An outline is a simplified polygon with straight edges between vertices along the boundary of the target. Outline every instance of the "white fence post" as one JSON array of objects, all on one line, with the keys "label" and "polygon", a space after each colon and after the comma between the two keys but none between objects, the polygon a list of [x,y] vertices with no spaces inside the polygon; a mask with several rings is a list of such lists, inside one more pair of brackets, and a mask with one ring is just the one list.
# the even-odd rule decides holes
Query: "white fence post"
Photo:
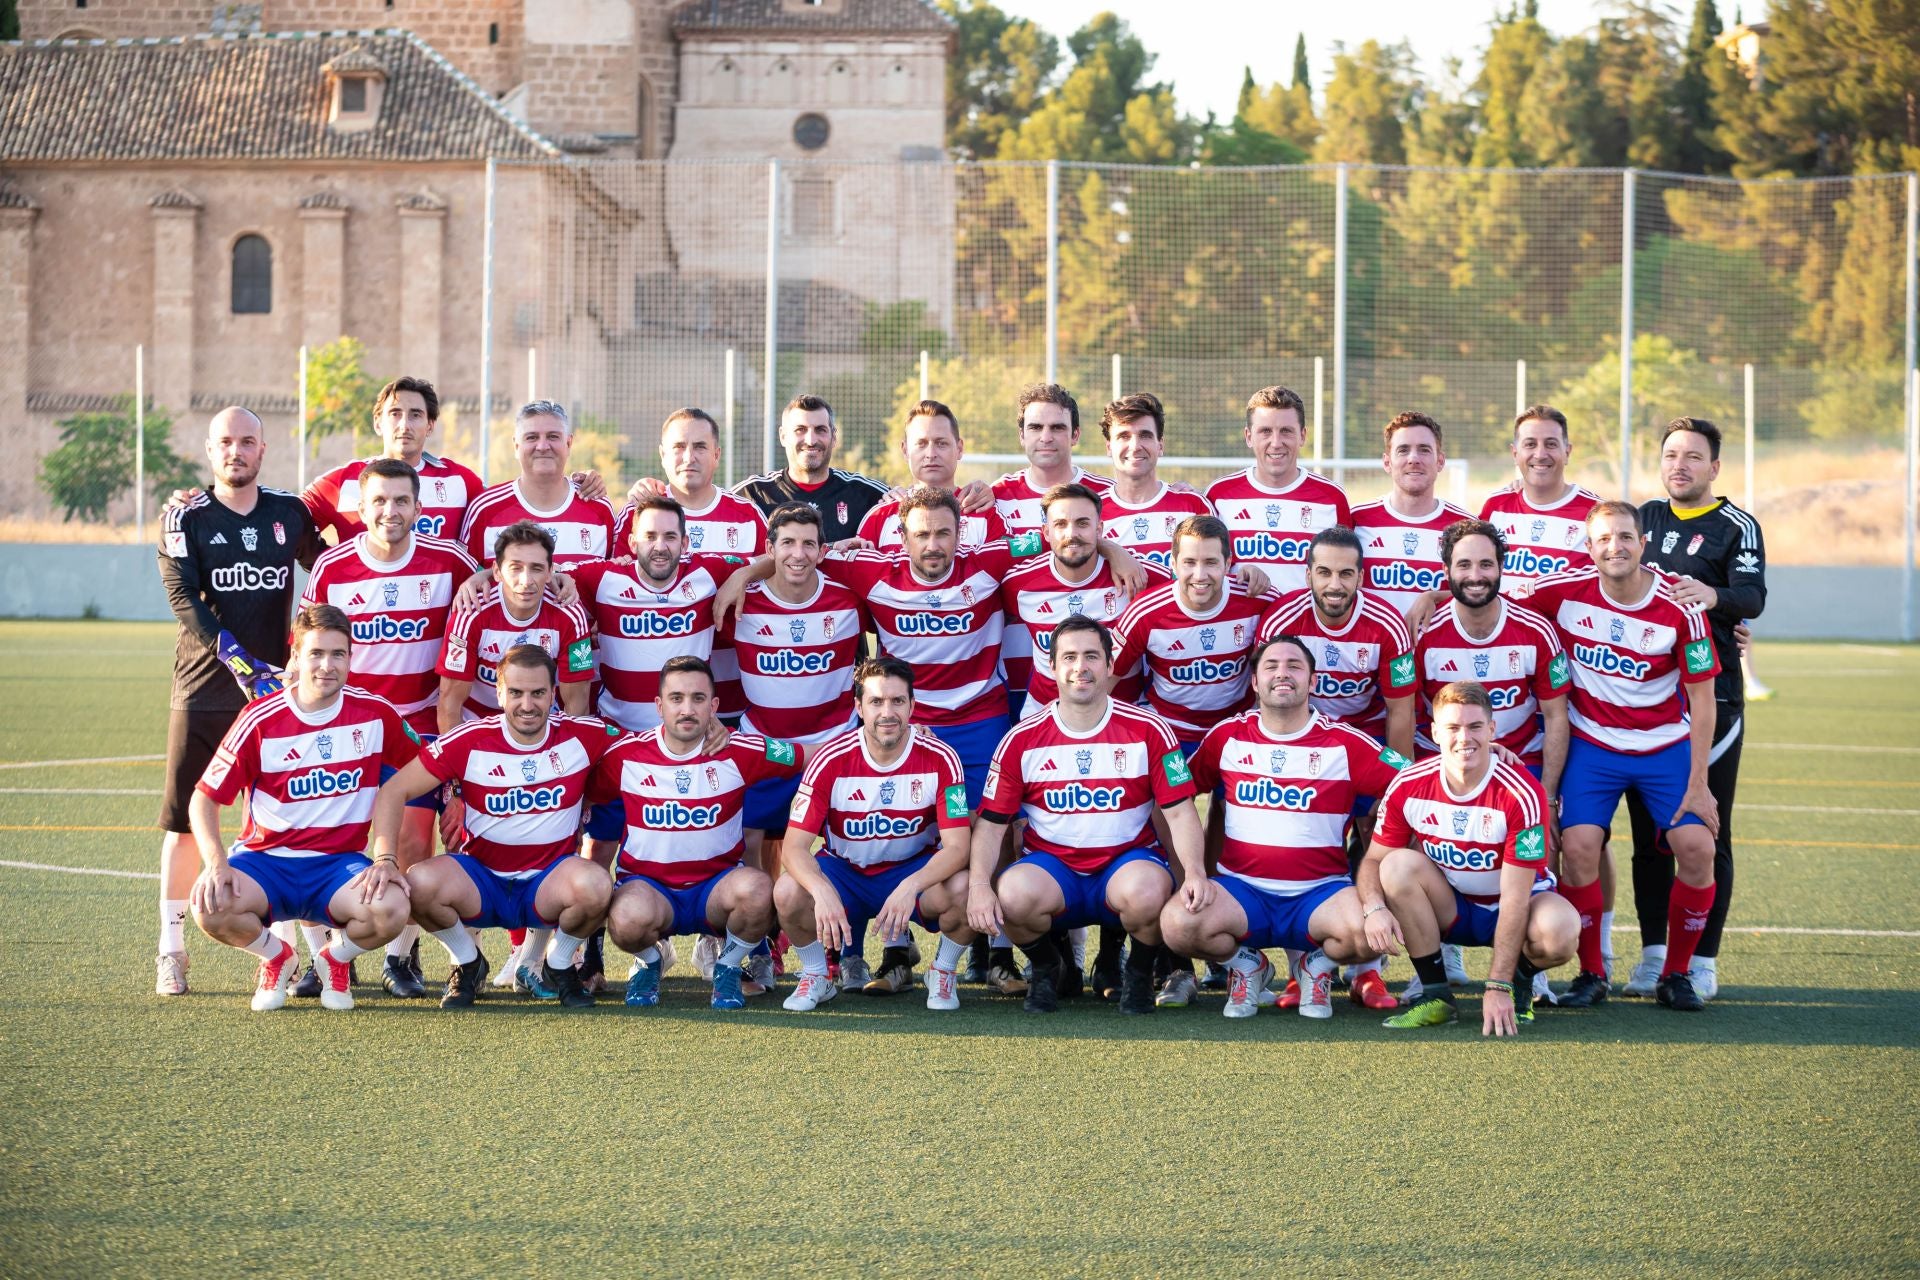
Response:
[{"label": "white fence post", "polygon": [[1322,443],[1325,361],[1323,356],[1314,356],[1313,361],[1313,456],[1316,468],[1320,467],[1324,458]]},{"label": "white fence post", "polygon": [[922,349],[919,354],[919,391],[920,399],[924,401],[930,398],[930,354],[928,350]]},{"label": "white fence post", "polygon": [[778,269],[779,231],[779,160],[770,160],[768,170],[767,232],[762,404],[763,412],[763,471],[770,473],[776,469],[777,431],[777,400],[778,308],[779,282]]},{"label": "white fence post", "polygon": [[308,380],[309,352],[307,346],[303,345],[299,348],[298,393],[298,415],[296,427],[298,461],[297,472],[299,489],[304,492],[306,485],[308,418]]},{"label": "white fence post", "polygon": [[[497,160],[489,156],[486,164],[485,182],[480,362],[478,443],[479,447],[478,471],[483,482],[488,482],[491,432],[493,314]],[[302,454],[304,458],[304,433],[305,415],[302,411]]]},{"label": "white fence post", "polygon": [[1635,210],[1636,173],[1630,168],[1623,172],[1623,201],[1621,258],[1622,265],[1620,343],[1621,366],[1619,407],[1620,495],[1623,500],[1631,500],[1632,397]]},{"label": "white fence post", "polygon": [[1059,230],[1059,161],[1049,159],[1046,170],[1046,223],[1045,378],[1048,383],[1058,382]]},{"label": "white fence post", "polygon": [[[135,374],[136,390],[134,411],[135,425],[135,509],[136,543],[145,542],[144,527],[145,486],[144,463],[144,344],[137,344],[135,352]],[[305,488],[303,472],[300,488]]]},{"label": "white fence post", "polygon": [[1916,368],[1917,329],[1920,325],[1920,237],[1920,174],[1908,173],[1905,236],[1905,284],[1906,457],[1904,502],[1905,530],[1902,575],[1902,638],[1910,642],[1916,638],[1915,599],[1915,571],[1917,504],[1916,486],[1920,486],[1920,369]]},{"label": "white fence post", "polygon": [[737,394],[736,348],[728,347],[725,352],[723,382],[724,388],[723,423],[724,483],[730,489],[735,482],[735,455],[736,445],[735,410]]},{"label": "white fence post", "polygon": [[1515,414],[1516,418],[1528,408],[1527,379],[1527,363],[1525,359],[1516,359],[1516,368]]},{"label": "white fence post", "polygon": [[526,357],[527,379],[527,391],[526,402],[530,403],[539,398],[537,391],[537,349],[531,345],[527,347]]},{"label": "white fence post", "polygon": [[1123,396],[1123,358],[1121,354],[1116,352],[1111,355],[1111,393],[1110,400],[1117,401]]},{"label": "white fence post", "polygon": [[1743,373],[1744,431],[1743,459],[1744,471],[1744,507],[1749,514],[1755,514],[1755,371],[1752,363],[1745,363]]},{"label": "white fence post", "polygon": [[1336,166],[1334,271],[1333,446],[1335,458],[1345,458],[1347,330],[1348,187],[1348,166],[1343,162]]}]

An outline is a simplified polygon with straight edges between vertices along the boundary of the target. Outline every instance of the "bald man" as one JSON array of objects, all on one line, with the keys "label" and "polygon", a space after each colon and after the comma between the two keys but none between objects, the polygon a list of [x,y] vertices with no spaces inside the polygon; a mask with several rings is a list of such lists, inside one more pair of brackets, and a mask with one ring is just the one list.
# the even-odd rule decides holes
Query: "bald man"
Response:
[{"label": "bald man", "polygon": [[164,512],[159,573],[179,625],[171,698],[163,802],[158,824],[163,832],[156,993],[165,996],[183,995],[188,988],[183,929],[200,860],[187,817],[193,791],[232,722],[251,699],[278,686],[271,679],[286,666],[295,563],[309,567],[323,547],[308,510],[296,494],[258,484],[266,449],[261,421],[249,409],[223,408],[209,423],[205,447],[214,483]]}]

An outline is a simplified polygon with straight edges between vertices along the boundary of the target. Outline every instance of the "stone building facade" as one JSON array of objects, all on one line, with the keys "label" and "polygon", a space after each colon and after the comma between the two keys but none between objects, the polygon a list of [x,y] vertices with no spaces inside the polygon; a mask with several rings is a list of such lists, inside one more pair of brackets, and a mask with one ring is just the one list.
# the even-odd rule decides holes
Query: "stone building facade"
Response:
[{"label": "stone building facade", "polygon": [[[365,343],[369,373],[426,375],[469,414],[478,407],[486,162],[498,163],[492,381],[496,410],[524,390],[523,360],[531,347],[557,392],[628,429],[646,430],[653,403],[697,398],[646,352],[693,296],[726,297],[765,279],[766,160],[853,161],[782,181],[783,309],[819,290],[798,280],[834,279],[842,313],[910,290],[946,310],[950,215],[903,246],[891,219],[859,229],[901,196],[897,177],[878,185],[858,164],[940,158],[949,23],[921,0],[385,0],[269,0],[253,4],[20,0],[24,41],[0,45],[0,431],[29,458],[52,445],[56,420],[132,390],[131,350],[144,344],[149,398],[172,413],[185,450],[209,411],[232,401],[259,408],[277,439],[294,428],[298,351],[348,334]],[[0,469],[0,510],[44,512],[30,467]],[[749,346],[748,308],[719,307],[705,331],[712,343]],[[714,165],[732,177],[679,189],[679,174]],[[292,483],[293,450],[276,448],[268,479]],[[700,165],[608,166],[601,159],[700,161]],[[924,262],[907,274],[875,262]]]}]

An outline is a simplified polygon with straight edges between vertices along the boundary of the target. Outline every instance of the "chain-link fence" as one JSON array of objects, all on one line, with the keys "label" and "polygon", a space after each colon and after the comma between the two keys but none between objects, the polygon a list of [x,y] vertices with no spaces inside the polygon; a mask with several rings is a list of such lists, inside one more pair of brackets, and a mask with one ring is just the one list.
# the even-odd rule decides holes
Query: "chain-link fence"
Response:
[{"label": "chain-link fence", "polygon": [[[1418,407],[1439,419],[1469,502],[1511,476],[1507,445],[1516,408],[1551,401],[1573,421],[1576,478],[1605,493],[1656,494],[1658,428],[1682,412],[1716,419],[1727,439],[1720,491],[1758,508],[1776,563],[1912,564],[1915,179],[1910,175],[1757,183],[1616,170],[1493,171],[1354,166],[1199,169],[1071,164],[573,161],[543,166],[501,165],[490,177],[492,238],[446,251],[490,259],[491,292],[450,301],[444,395],[464,420],[446,434],[450,452],[478,454],[481,427],[492,428],[491,470],[511,465],[503,437],[513,406],[533,394],[565,401],[588,438],[585,459],[632,476],[655,471],[658,426],[674,407],[700,404],[729,425],[726,468],[734,478],[783,463],[772,429],[779,407],[802,390],[826,396],[839,414],[841,463],[902,479],[897,443],[906,406],[926,392],[955,408],[977,475],[1008,469],[1017,387],[1044,376],[1064,382],[1083,402],[1082,454],[1099,464],[1098,408],[1117,391],[1153,390],[1168,405],[1171,471],[1193,481],[1242,463],[1242,404],[1255,387],[1284,382],[1307,397],[1317,456],[1361,497],[1380,492],[1379,429],[1398,410]],[[25,403],[41,426],[131,394],[132,345],[105,351],[71,326],[57,342],[31,335]],[[193,400],[260,402],[290,431],[299,364],[291,350],[261,353],[257,387],[193,388]],[[494,413],[477,422],[483,390]]]}]

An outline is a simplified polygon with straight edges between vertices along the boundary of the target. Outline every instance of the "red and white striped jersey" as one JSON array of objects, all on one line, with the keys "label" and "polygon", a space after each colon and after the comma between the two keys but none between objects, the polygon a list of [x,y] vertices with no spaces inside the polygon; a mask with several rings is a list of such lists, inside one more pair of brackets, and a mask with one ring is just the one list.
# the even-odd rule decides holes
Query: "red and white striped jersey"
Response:
[{"label": "red and white striped jersey", "polygon": [[1306,567],[1310,542],[1320,530],[1336,525],[1353,525],[1352,508],[1340,485],[1302,468],[1290,484],[1272,489],[1257,480],[1255,468],[1243,472],[1222,478],[1209,486],[1204,497],[1233,534],[1232,557],[1235,563],[1259,565],[1268,575],[1276,595],[1306,587]]},{"label": "red and white striped jersey", "polygon": [[1077,734],[1061,725],[1057,703],[1016,724],[994,751],[980,806],[980,814],[1008,823],[1023,815],[1027,820],[1025,851],[1051,853],[1077,872],[1096,873],[1129,849],[1159,847],[1150,820],[1154,807],[1169,808],[1194,797],[1195,789],[1184,755],[1170,725],[1154,712],[1108,699],[1108,711],[1093,730]]},{"label": "red and white striped jersey", "polygon": [[686,888],[739,864],[744,850],[742,812],[747,786],[765,780],[793,777],[801,772],[798,753],[791,743],[738,733],[718,754],[706,754],[697,746],[691,755],[675,756],[657,728],[623,737],[609,749],[594,774],[589,797],[599,803],[618,797],[624,802],[626,832],[618,858],[618,875],[640,874],[675,888]]},{"label": "red and white striped jersey", "polygon": [[[582,603],[598,632],[600,688],[598,714],[629,731],[647,730],[661,723],[654,702],[659,690],[659,669],[671,657],[688,655],[711,660],[715,636],[713,601],[719,586],[747,566],[741,559],[714,556],[684,556],[672,584],[657,590],[633,565],[599,561],[578,565],[572,570]],[[727,711],[724,683],[720,688],[721,710]]]},{"label": "red and white striped jersey", "polygon": [[[752,502],[716,487],[714,500],[703,510],[685,509],[686,547],[689,552],[753,557],[767,551],[766,519]],[[616,514],[612,556],[623,557],[632,554],[632,532],[636,507],[629,501]]]},{"label": "red and white striped jersey", "polygon": [[[420,484],[419,511],[414,531],[428,536],[458,539],[468,505],[485,487],[477,473],[459,463],[424,452],[417,470]],[[373,458],[351,460],[326,472],[308,485],[301,495],[318,528],[334,532],[336,543],[342,543],[365,530],[357,509],[360,496],[359,477]]]},{"label": "red and white striped jersey", "polygon": [[1396,511],[1388,497],[1353,508],[1353,528],[1362,545],[1364,560],[1362,581],[1365,591],[1404,619],[1407,609],[1421,593],[1447,587],[1446,572],[1440,552],[1440,536],[1450,524],[1473,516],[1458,506],[1442,501],[1431,515],[1417,518],[1406,516]]},{"label": "red and white striped jersey", "polygon": [[[1042,504],[1047,488],[1034,489],[1029,468],[1004,475],[995,481],[992,487],[997,511],[1010,537],[1043,531],[1045,523]],[[1107,477],[1091,473],[1076,465],[1070,482],[1085,486],[1097,495],[1103,496],[1111,489],[1112,481]]]},{"label": "red and white striped jersey", "polygon": [[1445,874],[1453,888],[1471,901],[1489,905],[1500,900],[1501,865],[1510,863],[1534,872],[1536,881],[1551,886],[1544,823],[1547,806],[1543,786],[1526,771],[1494,758],[1481,780],[1464,794],[1456,795],[1445,779],[1442,759],[1436,756],[1404,770],[1383,797],[1373,841],[1388,848],[1413,848],[1425,853]]},{"label": "red and white striped jersey", "polygon": [[1509,595],[1520,585],[1550,574],[1591,564],[1584,520],[1599,499],[1597,494],[1576,485],[1558,501],[1543,508],[1531,504],[1524,491],[1505,487],[1490,494],[1481,507],[1480,518],[1500,528],[1507,545],[1502,570],[1502,592]]},{"label": "red and white striped jersey", "polygon": [[[1007,671],[1009,688],[1026,690],[1034,706],[1052,702],[1059,694],[1050,665],[1051,628],[1076,612],[1111,627],[1135,598],[1117,587],[1111,565],[1102,557],[1096,557],[1092,576],[1082,584],[1065,583],[1051,554],[1018,566],[1002,581],[1001,596],[1010,628],[1019,628],[1028,642],[1018,648],[1022,656],[1013,658],[1014,646],[1008,646]],[[1125,673],[1117,678],[1111,693],[1122,702],[1138,701],[1140,677]],[[1147,592],[1170,582],[1167,574],[1156,565],[1147,564]]]},{"label": "red and white striped jersey", "polygon": [[605,559],[612,555],[614,515],[606,499],[585,499],[573,488],[567,501],[552,510],[539,510],[522,497],[518,480],[487,488],[470,505],[459,537],[471,555],[484,566],[493,564],[495,541],[501,530],[523,519],[545,528],[555,540],[554,568],[565,570],[584,562]]},{"label": "red and white striped jersey", "polygon": [[597,719],[558,715],[549,721],[538,744],[526,747],[516,740],[499,714],[458,726],[424,748],[420,757],[427,771],[442,782],[456,782],[464,805],[463,838],[459,849],[493,871],[512,876],[533,873],[576,851],[588,781],[593,769],[613,745],[619,731]]},{"label": "red and white striped jersey", "polygon": [[[1008,542],[996,542],[960,551],[940,582],[922,582],[905,552],[860,551],[830,555],[822,564],[822,573],[849,587],[866,602],[882,652],[907,662],[915,668],[915,723],[947,726],[970,723],[1008,713],[1007,686],[1001,666],[1001,642],[1006,628],[998,588],[1016,564]],[[1036,538],[1020,539],[1022,550],[1036,546]]]},{"label": "red and white striped jersey", "polygon": [[[902,549],[905,545],[903,526],[899,514],[900,500],[890,498],[871,509],[859,525],[858,536],[873,543],[876,549],[885,552]],[[959,529],[959,545],[965,549],[980,546],[988,542],[1008,538],[1008,530],[996,507],[973,513],[963,513]]]},{"label": "red and white striped jersey", "polygon": [[1140,595],[1114,625],[1115,671],[1122,676],[1138,676],[1144,686],[1146,704],[1171,724],[1182,741],[1197,742],[1218,722],[1245,709],[1252,700],[1246,658],[1258,638],[1262,616],[1277,603],[1273,594],[1250,595],[1237,580],[1228,577],[1224,599],[1208,614],[1190,613],[1179,598],[1177,582],[1158,586]]},{"label": "red and white striped jersey", "polygon": [[1101,513],[1104,536],[1161,569],[1170,569],[1173,532],[1181,522],[1193,516],[1214,514],[1205,497],[1195,493],[1175,491],[1163,482],[1155,496],[1143,504],[1127,504],[1110,491],[1103,497]]},{"label": "red and white striped jersey", "polygon": [[790,812],[790,827],[825,836],[827,851],[872,875],[937,848],[941,832],[968,828],[970,817],[962,766],[956,753],[926,729],[915,726],[903,754],[891,765],[876,764],[859,729],[854,729],[827,743],[809,760]]},{"label": "red and white striped jersey", "polygon": [[1711,680],[1721,669],[1703,614],[1684,609],[1671,597],[1671,579],[1656,571],[1644,597],[1630,605],[1617,604],[1605,596],[1596,568],[1589,566],[1537,580],[1530,604],[1553,623],[1573,665],[1569,717],[1572,732],[1604,748],[1627,754],[1649,754],[1690,736],[1690,716],[1681,685]]},{"label": "red and white striped jersey", "polygon": [[1313,652],[1315,673],[1311,704],[1315,710],[1384,741],[1387,699],[1414,696],[1418,685],[1411,641],[1401,616],[1372,598],[1368,591],[1358,591],[1345,623],[1337,627],[1324,626],[1314,608],[1310,590],[1288,595],[1268,614],[1260,629],[1260,639],[1286,634],[1306,640]]},{"label": "red and white striped jersey", "polygon": [[392,564],[374,559],[365,533],[324,552],[314,564],[300,603],[323,603],[341,608],[351,620],[350,677],[354,684],[389,701],[419,733],[436,733],[437,670],[456,590],[478,568],[456,541],[413,534],[406,558]]},{"label": "red and white striped jersey", "polygon": [[[445,643],[437,668],[441,677],[472,682],[463,707],[463,719],[471,720],[499,713],[496,666],[507,650],[521,644],[537,644],[557,662],[560,684],[590,681],[595,675],[590,621],[579,600],[563,607],[549,595],[542,597],[532,617],[524,621],[514,618],[502,598],[498,584],[491,584],[474,609],[453,611],[447,624]],[[556,691],[554,714],[562,712]]]},{"label": "red and white striped jersey", "polygon": [[1475,640],[1466,633],[1454,601],[1445,602],[1434,614],[1415,642],[1415,662],[1420,684],[1421,706],[1415,739],[1426,753],[1437,749],[1429,733],[1433,699],[1445,685],[1463,679],[1484,685],[1494,706],[1493,719],[1499,743],[1520,755],[1526,764],[1541,765],[1545,738],[1540,703],[1567,695],[1571,679],[1568,662],[1552,624],[1529,609],[1502,599],[1495,628],[1485,640]]},{"label": "red and white striped jersey", "polygon": [[300,710],[288,689],[252,702],[233,723],[198,784],[198,789],[223,807],[247,794],[246,821],[235,849],[291,857],[363,853],[366,848],[376,792],[385,770],[399,770],[418,755],[418,739],[390,704],[374,694],[347,685],[331,706],[313,713]]},{"label": "red and white striped jersey", "polygon": [[1221,790],[1225,828],[1218,869],[1274,894],[1296,895],[1322,884],[1348,881],[1347,831],[1356,798],[1382,796],[1406,760],[1365,734],[1314,711],[1303,728],[1288,736],[1267,731],[1256,708],[1221,723],[1209,732],[1190,762],[1196,785],[1203,791]]},{"label": "red and white striped jersey", "polygon": [[746,709],[740,727],[746,732],[812,744],[835,737],[854,724],[853,672],[860,659],[860,639],[867,625],[863,601],[852,590],[820,574],[811,597],[795,605],[779,598],[764,580],[747,585],[733,630],[733,646],[738,658]]}]

